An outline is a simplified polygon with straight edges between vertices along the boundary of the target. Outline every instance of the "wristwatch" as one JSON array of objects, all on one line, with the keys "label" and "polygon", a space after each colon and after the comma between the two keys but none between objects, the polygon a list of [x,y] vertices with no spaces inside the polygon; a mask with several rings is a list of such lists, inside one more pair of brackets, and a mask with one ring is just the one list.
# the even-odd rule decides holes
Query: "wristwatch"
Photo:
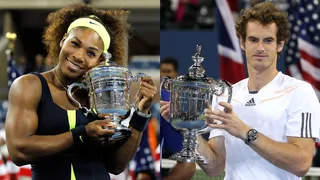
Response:
[{"label": "wristwatch", "polygon": [[250,129],[247,133],[247,137],[245,141],[246,144],[248,145],[252,143],[252,142],[258,138],[259,134],[259,132],[258,131],[254,129]]}]

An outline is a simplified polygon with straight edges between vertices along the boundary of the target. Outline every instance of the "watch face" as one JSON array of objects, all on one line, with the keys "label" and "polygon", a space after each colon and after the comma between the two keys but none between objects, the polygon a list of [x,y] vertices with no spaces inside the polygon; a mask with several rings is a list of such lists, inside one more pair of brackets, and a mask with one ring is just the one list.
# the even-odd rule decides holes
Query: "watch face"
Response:
[{"label": "watch face", "polygon": [[257,133],[257,131],[253,129],[249,131],[249,135],[252,136],[256,135]]},{"label": "watch face", "polygon": [[253,140],[257,139],[258,135],[258,131],[254,130],[256,129],[253,129],[249,130],[247,138],[247,141],[250,142],[255,141]]}]

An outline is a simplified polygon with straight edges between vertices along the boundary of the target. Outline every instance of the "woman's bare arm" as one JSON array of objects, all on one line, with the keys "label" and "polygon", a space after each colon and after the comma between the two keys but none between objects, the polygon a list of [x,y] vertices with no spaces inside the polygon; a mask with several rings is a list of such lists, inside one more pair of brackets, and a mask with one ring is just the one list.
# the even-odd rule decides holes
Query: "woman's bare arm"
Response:
[{"label": "woman's bare arm", "polygon": [[54,154],[69,148],[73,145],[73,140],[71,132],[51,136],[35,135],[38,125],[37,109],[41,96],[41,83],[38,77],[31,75],[25,75],[15,80],[10,89],[9,94],[9,103],[5,126],[7,139],[7,143],[10,156],[15,164],[22,165],[30,163],[43,156]]}]

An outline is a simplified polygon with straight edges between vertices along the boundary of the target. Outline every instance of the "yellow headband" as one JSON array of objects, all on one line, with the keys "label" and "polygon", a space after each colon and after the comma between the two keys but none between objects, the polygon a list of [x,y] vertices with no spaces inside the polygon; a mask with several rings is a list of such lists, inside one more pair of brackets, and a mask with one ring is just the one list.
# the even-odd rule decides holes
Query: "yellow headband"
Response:
[{"label": "yellow headband", "polygon": [[79,18],[72,22],[69,26],[67,32],[68,34],[73,28],[80,27],[87,27],[95,31],[101,38],[103,42],[104,46],[103,54],[104,53],[106,54],[110,44],[110,36],[107,31],[105,27],[100,23],[97,21],[90,18]]}]

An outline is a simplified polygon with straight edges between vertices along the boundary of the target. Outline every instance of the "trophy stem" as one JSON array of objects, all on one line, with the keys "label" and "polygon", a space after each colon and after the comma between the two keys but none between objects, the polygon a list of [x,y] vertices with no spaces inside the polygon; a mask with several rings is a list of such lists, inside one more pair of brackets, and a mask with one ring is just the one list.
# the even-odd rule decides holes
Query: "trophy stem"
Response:
[{"label": "trophy stem", "polygon": [[115,124],[120,124],[121,119],[119,115],[119,114],[118,115],[117,113],[113,114],[112,118],[113,116],[112,122],[117,123]]},{"label": "trophy stem", "polygon": [[208,164],[208,160],[207,160],[201,155],[197,152],[196,148],[198,147],[197,136],[197,130],[195,129],[188,129],[182,131],[183,139],[183,148],[180,152],[176,153],[169,157],[169,159],[170,159],[183,162],[195,162],[203,164]]},{"label": "trophy stem", "polygon": [[116,114],[113,114],[110,118],[112,122],[117,126],[114,128],[115,132],[110,138],[109,136],[109,141],[115,141],[128,138],[131,134],[132,133],[130,129],[130,128],[127,127],[121,124],[121,119],[119,114],[118,113],[114,113]]}]

